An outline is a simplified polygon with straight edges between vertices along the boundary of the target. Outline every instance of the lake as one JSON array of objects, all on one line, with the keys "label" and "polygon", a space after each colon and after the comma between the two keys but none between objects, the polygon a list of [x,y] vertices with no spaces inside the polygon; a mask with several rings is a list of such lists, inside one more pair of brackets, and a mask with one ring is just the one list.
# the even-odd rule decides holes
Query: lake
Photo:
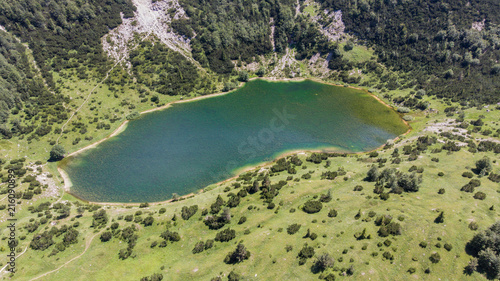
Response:
[{"label": "lake", "polygon": [[263,80],[255,80],[245,84],[242,88],[228,94],[189,102],[173,104],[170,108],[142,115],[139,119],[130,122],[124,131],[93,148],[63,160],[60,165],[70,177],[72,184],[71,193],[85,200],[97,202],[156,202],[170,199],[173,193],[185,195],[233,176],[238,169],[272,160],[286,152],[298,150],[321,150],[345,152],[357,152],[371,150],[407,131],[407,127],[396,112],[381,103],[365,91],[329,85],[307,80],[300,82],[270,82]]}]

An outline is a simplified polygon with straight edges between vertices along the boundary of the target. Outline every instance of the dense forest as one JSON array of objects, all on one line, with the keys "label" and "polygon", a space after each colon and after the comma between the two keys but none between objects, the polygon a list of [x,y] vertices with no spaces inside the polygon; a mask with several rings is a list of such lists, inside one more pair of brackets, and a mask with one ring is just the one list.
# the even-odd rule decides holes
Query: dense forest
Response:
[{"label": "dense forest", "polygon": [[[61,105],[63,99],[61,95],[51,93],[45,85],[43,80],[38,76],[30,63],[25,47],[12,36],[5,32],[0,31],[1,35],[0,40],[0,135],[8,139],[15,135],[22,135],[34,132],[30,138],[45,135],[51,131],[51,124],[59,119],[64,119],[67,115]],[[19,111],[23,111],[25,116],[24,121],[18,118]],[[37,126],[39,118],[42,122],[42,126]],[[14,115],[10,122],[8,122],[10,115]],[[48,118],[48,114],[52,114],[54,118]]]},{"label": "dense forest", "polygon": [[149,41],[143,41],[137,49],[133,50],[130,54],[130,60],[132,64],[133,71],[138,83],[146,86],[152,90],[164,95],[187,95],[195,90],[199,90],[201,94],[209,94],[213,89],[212,81],[206,77],[199,74],[195,65],[194,65],[180,54],[169,49],[164,45],[156,41],[153,43]]},{"label": "dense forest", "polygon": [[125,18],[133,16],[133,11],[137,8],[128,0],[96,0],[88,1],[68,0],[60,1],[22,0],[20,1],[1,1],[0,6],[0,23],[8,31],[19,37],[22,41],[28,43],[48,85],[54,87],[50,70],[58,71],[65,68],[79,67],[85,65],[99,68],[101,73],[105,73],[107,60],[99,39],[111,29],[117,27],[122,21],[119,13],[123,13]]},{"label": "dense forest", "polygon": [[[61,122],[68,117],[62,106],[63,99],[53,79],[52,71],[59,71],[66,68],[72,68],[84,73],[87,68],[97,69],[97,75],[103,75],[109,68],[109,62],[99,39],[111,29],[122,23],[120,12],[126,17],[132,16],[135,8],[129,0],[117,0],[107,1],[103,0],[85,1],[70,0],[58,1],[25,0],[21,1],[0,1],[0,23],[9,33],[1,31],[0,42],[0,133],[5,138],[10,138],[14,135],[26,135],[35,132],[29,139],[48,134],[52,130],[51,125],[55,122]],[[35,74],[39,71],[29,61],[26,48],[10,34],[20,39],[22,43],[27,43],[41,72],[42,76]],[[26,114],[25,120],[14,118],[7,124],[10,115],[17,115],[22,109]]]},{"label": "dense forest", "polygon": [[6,122],[8,118],[11,109],[20,105],[22,99],[26,99],[28,95],[26,85],[26,79],[33,76],[29,64],[27,57],[25,53],[26,51],[23,45],[15,40],[10,34],[0,31],[0,123]]},{"label": "dense forest", "polygon": [[426,89],[429,94],[449,98],[455,101],[466,101],[484,103],[495,103],[500,101],[499,89],[500,83],[500,65],[498,61],[500,57],[500,4],[496,1],[477,1],[456,0],[434,1],[427,0],[415,1],[391,1],[343,0],[339,1],[323,0],[321,5],[326,9],[342,10],[347,32],[356,36],[375,48],[379,61],[397,71],[411,74],[411,78],[406,85],[397,85],[401,87],[415,86]]},{"label": "dense forest", "polygon": [[295,1],[286,0],[272,1],[246,1],[242,0],[234,1],[222,0],[212,1],[182,0],[181,3],[190,19],[176,21],[173,26],[179,33],[191,37],[196,34],[191,42],[193,57],[205,67],[209,67],[216,72],[223,74],[230,73],[234,66],[230,60],[240,60],[249,63],[253,61],[255,56],[273,52],[282,53],[289,44],[296,46],[299,60],[308,57],[317,52],[328,52],[328,46],[326,38],[318,31],[317,26],[313,24],[303,16],[295,17]]}]

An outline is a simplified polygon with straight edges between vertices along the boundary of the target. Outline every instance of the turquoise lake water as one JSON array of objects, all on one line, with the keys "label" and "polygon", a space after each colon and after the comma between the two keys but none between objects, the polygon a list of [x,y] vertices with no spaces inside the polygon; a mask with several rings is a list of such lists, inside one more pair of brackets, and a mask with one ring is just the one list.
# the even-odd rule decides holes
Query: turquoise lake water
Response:
[{"label": "turquoise lake water", "polygon": [[325,149],[348,152],[355,152],[371,150],[405,132],[407,128],[396,112],[385,106],[363,91],[323,84],[311,81],[295,82],[269,82],[262,80],[255,80],[247,83],[240,89],[226,95],[209,98],[193,102],[175,104],[167,109],[143,115],[137,120],[129,122],[125,131],[89,150],[64,160],[61,166],[68,174],[72,182],[71,193],[83,199],[98,202],[156,202],[170,199],[173,193],[188,194],[233,176],[236,169],[266,161],[270,161],[283,152],[292,150]]}]

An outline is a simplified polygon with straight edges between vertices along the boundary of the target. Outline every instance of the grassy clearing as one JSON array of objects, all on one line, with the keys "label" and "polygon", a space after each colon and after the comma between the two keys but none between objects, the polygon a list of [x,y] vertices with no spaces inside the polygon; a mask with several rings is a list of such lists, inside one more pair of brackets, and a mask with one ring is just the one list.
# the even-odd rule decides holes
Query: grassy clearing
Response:
[{"label": "grassy clearing", "polygon": [[312,17],[316,16],[320,7],[321,6],[317,3],[313,1],[305,1],[304,5],[306,6],[303,9],[303,13]]},{"label": "grassy clearing", "polygon": [[345,42],[341,42],[339,45],[339,49],[340,49],[343,56],[346,59],[353,62],[358,63],[369,61],[374,55],[374,50],[365,46],[359,45],[354,45],[353,49],[348,51],[344,51]]}]

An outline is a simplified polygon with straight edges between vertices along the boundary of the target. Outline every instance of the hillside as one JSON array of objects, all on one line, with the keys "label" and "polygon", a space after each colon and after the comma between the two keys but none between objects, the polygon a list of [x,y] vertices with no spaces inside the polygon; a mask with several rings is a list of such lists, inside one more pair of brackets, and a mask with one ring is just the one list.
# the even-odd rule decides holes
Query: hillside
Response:
[{"label": "hillside", "polygon": [[[379,0],[297,1],[92,0],[0,1],[0,237],[0,279],[5,280],[445,280],[492,280],[500,278],[498,235],[500,176],[500,5],[495,1],[383,1]],[[137,204],[96,204],[73,197],[67,188],[67,180],[58,170],[58,159],[117,134],[140,113],[166,107],[169,103],[233,90],[249,80],[261,77],[271,80],[295,80],[308,79],[366,90],[398,112],[412,130],[372,152],[353,154],[300,151],[247,170],[226,181],[209,186],[190,196],[174,196],[168,201]],[[9,227],[15,218],[15,229]]]}]

